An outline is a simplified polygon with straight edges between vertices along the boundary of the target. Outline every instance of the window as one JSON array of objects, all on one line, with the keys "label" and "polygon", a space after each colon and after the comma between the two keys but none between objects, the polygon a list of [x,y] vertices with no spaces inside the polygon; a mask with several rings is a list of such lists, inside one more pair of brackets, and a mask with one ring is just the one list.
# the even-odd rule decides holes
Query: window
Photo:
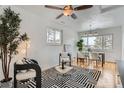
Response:
[{"label": "window", "polygon": [[62,41],[62,31],[57,29],[51,28],[47,28],[47,44],[54,45],[61,45]]},{"label": "window", "polygon": [[103,48],[102,41],[102,36],[96,36],[96,39],[94,41],[95,45],[94,43],[94,49],[102,49]]},{"label": "window", "polygon": [[88,36],[89,35],[85,36],[81,36],[81,40],[82,38],[84,42],[84,47],[85,49],[89,48],[94,49],[98,49],[103,50],[101,49],[107,50],[112,49],[113,44],[111,43],[113,43],[112,40],[112,34],[108,34],[110,35],[100,35],[90,36],[92,35]]},{"label": "window", "polygon": [[82,37],[84,45],[87,46],[88,44],[88,38],[86,37]]},{"label": "window", "polygon": [[112,49],[112,35],[107,35],[103,36],[103,43],[104,47],[102,48],[107,49]]}]

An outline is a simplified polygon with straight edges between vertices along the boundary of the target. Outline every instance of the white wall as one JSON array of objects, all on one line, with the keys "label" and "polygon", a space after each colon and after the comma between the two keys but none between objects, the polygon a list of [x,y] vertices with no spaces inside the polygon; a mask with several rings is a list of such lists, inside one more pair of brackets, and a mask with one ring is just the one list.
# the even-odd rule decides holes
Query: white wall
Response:
[{"label": "white wall", "polygon": [[124,60],[124,24],[122,27],[122,53],[121,60]]},{"label": "white wall", "polygon": [[107,34],[112,33],[113,35],[113,49],[109,51],[105,51],[105,53],[106,61],[115,62],[117,61],[115,60],[120,60],[121,59],[122,49],[122,42],[121,44],[122,40],[122,32],[121,27],[115,27],[113,28],[103,29],[101,32],[101,34]]},{"label": "white wall", "polygon": [[[48,20],[46,19],[48,18],[40,15],[38,15],[32,12],[30,12],[27,10],[21,9],[23,8],[18,8],[18,6],[11,6],[12,10],[14,10],[16,12],[21,14],[20,17],[22,19],[20,31],[21,33],[26,32],[27,32],[27,33],[30,38],[30,48],[28,50],[28,56],[29,58],[33,58],[36,59],[39,63],[43,71],[44,70],[48,68],[52,67],[56,65],[58,65],[59,61],[58,62],[59,54],[62,50],[62,46],[48,46],[46,43],[46,28],[49,26],[56,27],[54,28],[62,29],[63,31],[63,43],[66,44],[71,44],[74,49],[75,42],[74,44],[75,40],[76,33],[75,35],[74,31],[70,28],[64,27],[64,26],[52,23]],[[2,71],[1,67],[1,63],[0,65],[0,80],[3,79]],[[13,63],[11,65],[10,73],[13,78]],[[19,56],[12,62],[16,62],[14,61],[19,60],[20,56]],[[74,55],[74,50],[72,54]],[[7,6],[2,6],[5,7]],[[1,10],[0,13],[1,15]]]},{"label": "white wall", "polygon": [[112,50],[108,50],[104,51],[105,53],[105,57],[106,61],[112,62],[116,62],[116,60],[120,60],[121,59],[122,51],[122,31],[121,27],[115,27],[111,28],[108,28],[104,29],[92,30],[99,33],[98,34],[104,35],[105,34],[113,34],[113,49]]}]

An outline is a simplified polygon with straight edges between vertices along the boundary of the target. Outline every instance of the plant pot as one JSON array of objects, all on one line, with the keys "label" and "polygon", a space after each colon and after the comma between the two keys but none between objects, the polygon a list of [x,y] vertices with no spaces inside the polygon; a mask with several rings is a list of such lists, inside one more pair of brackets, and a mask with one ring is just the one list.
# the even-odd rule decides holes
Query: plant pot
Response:
[{"label": "plant pot", "polygon": [[8,78],[10,79],[7,81],[1,81],[1,88],[12,88],[12,78]]}]

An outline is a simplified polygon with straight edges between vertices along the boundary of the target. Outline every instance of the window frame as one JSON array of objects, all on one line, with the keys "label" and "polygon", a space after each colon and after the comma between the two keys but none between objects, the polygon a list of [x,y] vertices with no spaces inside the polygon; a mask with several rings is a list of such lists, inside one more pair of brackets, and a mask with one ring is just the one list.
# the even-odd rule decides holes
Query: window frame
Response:
[{"label": "window frame", "polygon": [[[97,37],[101,36],[102,38],[102,48],[100,49],[92,49],[95,50],[112,50],[113,48],[113,34],[109,33],[111,34],[105,34],[99,35],[101,34],[96,35],[92,35],[88,36],[88,34],[84,36],[83,37],[82,33],[79,33],[79,35],[80,39],[84,38],[82,37],[87,38],[87,45],[85,47],[87,46],[88,49],[89,45],[89,42],[88,44],[89,38],[87,37],[93,37],[97,36],[95,37],[99,36]],[[104,43],[104,38],[103,40],[104,36],[112,36],[112,38],[111,42],[112,40],[111,49],[106,49],[103,43]]]},{"label": "window frame", "polygon": [[[63,39],[63,30],[57,29],[58,28],[47,27],[46,34],[46,41],[47,45],[56,46],[58,46],[62,45]],[[55,31],[53,37],[54,35],[54,42],[48,42],[48,37],[49,39],[48,34],[51,30],[54,31]],[[56,38],[55,35],[56,37],[55,33],[58,32],[60,32],[60,43],[57,43],[55,39]]]}]

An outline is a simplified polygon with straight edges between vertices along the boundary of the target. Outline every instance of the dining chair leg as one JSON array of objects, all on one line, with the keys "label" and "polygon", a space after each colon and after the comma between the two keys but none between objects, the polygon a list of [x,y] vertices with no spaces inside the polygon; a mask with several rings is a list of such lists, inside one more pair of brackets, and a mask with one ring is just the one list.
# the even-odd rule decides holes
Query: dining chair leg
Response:
[{"label": "dining chair leg", "polygon": [[97,61],[98,62],[96,59],[96,67],[98,67]]},{"label": "dining chair leg", "polygon": [[83,66],[85,61],[83,58]]},{"label": "dining chair leg", "polygon": [[86,59],[87,65],[89,65],[89,59],[88,58]]},{"label": "dining chair leg", "polygon": [[88,61],[88,65],[89,67],[90,60],[89,58]]},{"label": "dining chair leg", "polygon": [[78,57],[77,59],[77,66],[78,64]]}]

